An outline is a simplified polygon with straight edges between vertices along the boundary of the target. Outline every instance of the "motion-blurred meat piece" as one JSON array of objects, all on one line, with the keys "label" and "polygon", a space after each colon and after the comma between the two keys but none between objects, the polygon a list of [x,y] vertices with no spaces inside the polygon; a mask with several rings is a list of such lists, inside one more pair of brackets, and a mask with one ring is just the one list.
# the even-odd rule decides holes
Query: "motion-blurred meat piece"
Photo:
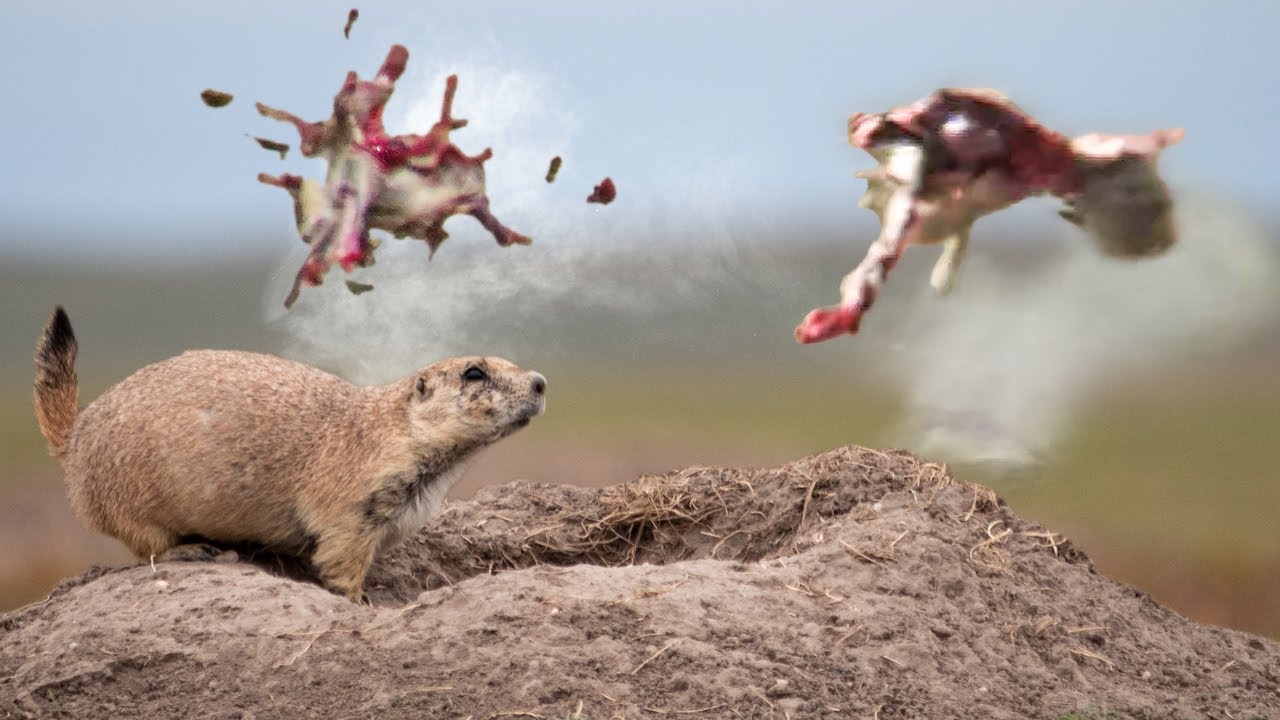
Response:
[{"label": "motion-blurred meat piece", "polygon": [[286,189],[294,197],[296,226],[303,241],[311,246],[311,253],[300,270],[284,305],[291,307],[304,285],[318,285],[334,262],[347,271],[372,264],[377,241],[369,237],[370,229],[383,229],[398,238],[409,237],[425,240],[432,256],[447,237],[442,224],[454,214],[470,214],[495,237],[499,245],[529,244],[531,239],[506,227],[490,212],[483,163],[493,155],[489,148],[474,156],[465,155],[450,139],[450,132],[466,126],[466,120],[454,119],[451,111],[458,77],[447,79],[440,118],[426,134],[389,135],[382,124],[383,110],[407,64],[408,52],[402,45],[394,45],[373,80],[361,80],[351,71],[334,99],[332,116],[320,122],[307,122],[287,112],[258,103],[257,110],[264,116],[293,124],[301,136],[300,150],[305,157],[322,157],[329,167],[323,184],[293,175],[259,175],[259,181]]},{"label": "motion-blurred meat piece", "polygon": [[990,89],[944,89],[913,103],[878,114],[853,113],[848,123],[849,143],[867,151],[880,164],[857,174],[869,184],[858,205],[874,211],[883,228],[862,262],[842,280],[840,305],[813,310],[795,330],[799,343],[814,343],[857,332],[864,313],[871,308],[885,280],[910,244],[942,244],[942,253],[930,281],[939,294],[949,292],[966,252],[971,228],[976,220],[1028,197],[1047,194],[1064,200],[1061,216],[1083,229],[1106,256],[1140,258],[1161,254],[1174,244],[1173,202],[1155,167],[1161,150],[1181,140],[1182,130],[1159,130],[1147,135],[1090,134],[1071,140],[1039,124],[1000,93]]}]

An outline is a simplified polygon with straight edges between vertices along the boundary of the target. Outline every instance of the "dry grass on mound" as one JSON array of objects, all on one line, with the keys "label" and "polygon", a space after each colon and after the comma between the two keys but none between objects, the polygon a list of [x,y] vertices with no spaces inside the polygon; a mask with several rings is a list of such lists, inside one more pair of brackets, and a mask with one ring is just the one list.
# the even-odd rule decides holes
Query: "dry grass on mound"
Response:
[{"label": "dry grass on mound", "polygon": [[[590,564],[611,567],[639,564],[664,564],[705,558],[748,562],[794,554],[807,542],[804,535],[826,519],[853,514],[856,520],[875,517],[874,502],[893,492],[906,492],[922,509],[931,507],[945,488],[955,486],[972,496],[966,511],[951,521],[966,524],[995,512],[1001,504],[995,493],[984,487],[955,481],[942,464],[925,461],[907,452],[848,447],[771,469],[696,467],[600,489],[518,483],[482,491],[475,502],[486,509],[483,517],[463,516],[458,506],[451,507],[423,534],[375,565],[370,582],[374,601],[404,602],[420,592],[480,574],[544,565]],[[1008,554],[1002,547],[1013,531],[996,518],[970,549],[973,562],[998,570],[1008,565]],[[898,538],[889,537],[865,548],[849,548],[867,560],[890,559]],[[1080,558],[1084,556],[1047,532],[1041,539]]]}]

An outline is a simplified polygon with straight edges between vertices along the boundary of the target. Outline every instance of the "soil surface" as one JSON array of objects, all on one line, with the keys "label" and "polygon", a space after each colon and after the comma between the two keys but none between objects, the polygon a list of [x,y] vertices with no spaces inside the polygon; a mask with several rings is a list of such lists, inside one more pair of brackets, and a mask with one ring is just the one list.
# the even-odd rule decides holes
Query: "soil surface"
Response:
[{"label": "soil surface", "polygon": [[1194,623],[1158,605],[1143,593],[1104,577],[1068,540],[1014,514],[988,489],[954,481],[943,467],[906,454],[847,447],[770,470],[698,467],[601,489],[516,482],[482,490],[474,501],[452,504],[425,530],[378,562],[366,586],[373,606],[358,606],[313,584],[303,564],[242,552],[239,562],[175,563],[95,570],[62,583],[46,601],[0,617],[0,717],[139,718],[706,718],[1280,718],[1280,645],[1256,636]]}]

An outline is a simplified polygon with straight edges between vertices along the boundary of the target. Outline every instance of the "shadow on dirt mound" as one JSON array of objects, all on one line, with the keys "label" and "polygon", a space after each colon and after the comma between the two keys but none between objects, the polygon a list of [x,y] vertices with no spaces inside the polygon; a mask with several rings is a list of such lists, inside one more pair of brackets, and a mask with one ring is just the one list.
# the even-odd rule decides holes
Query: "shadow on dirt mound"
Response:
[{"label": "shadow on dirt mound", "polygon": [[174,563],[95,571],[62,584],[46,601],[0,617],[0,717],[176,717],[197,713],[207,717],[564,718],[734,717],[1015,718],[1280,718],[1280,645],[1255,636],[1193,623],[1155,604],[1146,594],[1102,576],[1067,540],[1017,516],[988,489],[954,481],[943,467],[906,454],[849,447],[772,469],[695,468],[603,489],[513,483],[483,490],[474,501],[451,505],[430,527],[377,563],[366,587],[375,605],[356,605],[321,588],[248,563]]}]

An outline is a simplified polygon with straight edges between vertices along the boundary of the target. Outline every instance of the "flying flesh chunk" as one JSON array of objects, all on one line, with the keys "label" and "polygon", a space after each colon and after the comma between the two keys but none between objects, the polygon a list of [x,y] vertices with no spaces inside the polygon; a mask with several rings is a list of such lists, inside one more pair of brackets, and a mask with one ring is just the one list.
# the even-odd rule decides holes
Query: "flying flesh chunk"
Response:
[{"label": "flying flesh chunk", "polygon": [[883,284],[910,244],[940,244],[943,251],[931,274],[931,284],[940,295],[949,292],[967,250],[971,228],[978,219],[1035,195],[1051,195],[1064,201],[1060,215],[1082,229],[1106,256],[1132,258],[1158,256],[1176,241],[1170,194],[1155,169],[1160,151],[1182,139],[1182,130],[1159,130],[1147,135],[1089,134],[1073,140],[1044,127],[996,91],[984,89],[942,89],[914,103],[879,114],[853,113],[848,123],[849,143],[868,152],[879,165],[857,174],[868,183],[859,205],[875,212],[883,228],[861,263],[841,281],[840,305],[812,310],[795,330],[799,343],[814,343],[857,332],[863,315],[872,307]]},{"label": "flying flesh chunk", "polygon": [[605,177],[602,181],[593,188],[593,192],[587,197],[586,202],[606,205],[614,201],[617,196],[616,186],[613,180],[609,177]]},{"label": "flying flesh chunk", "polygon": [[258,103],[257,110],[264,116],[293,124],[301,137],[300,150],[305,157],[323,157],[329,168],[323,184],[291,174],[259,175],[259,181],[286,189],[294,199],[296,224],[302,240],[312,247],[310,254],[299,271],[284,306],[292,307],[304,285],[318,285],[333,263],[348,271],[373,264],[377,241],[368,236],[372,229],[386,230],[398,238],[411,237],[425,241],[432,256],[447,236],[442,224],[454,214],[470,214],[504,246],[531,243],[529,238],[504,226],[490,211],[485,188],[484,162],[493,155],[490,149],[469,157],[453,144],[449,133],[466,125],[466,121],[452,117],[452,103],[457,87],[457,76],[448,77],[440,119],[424,134],[389,135],[382,124],[383,110],[407,64],[408,52],[402,45],[393,46],[373,80],[361,80],[351,71],[335,97],[332,116],[320,122],[307,122],[287,112]]}]

